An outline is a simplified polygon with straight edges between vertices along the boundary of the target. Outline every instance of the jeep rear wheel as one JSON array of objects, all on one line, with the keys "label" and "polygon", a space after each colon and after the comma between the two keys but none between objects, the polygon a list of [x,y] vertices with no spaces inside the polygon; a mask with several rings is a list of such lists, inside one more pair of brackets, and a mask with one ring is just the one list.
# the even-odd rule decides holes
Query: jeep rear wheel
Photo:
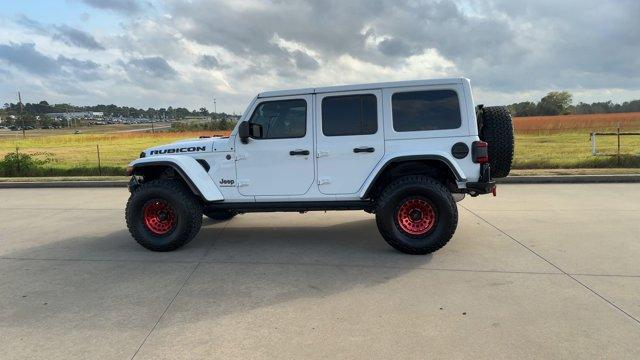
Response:
[{"label": "jeep rear wheel", "polygon": [[234,217],[237,213],[227,210],[212,210],[210,211],[204,211],[204,215],[213,220],[224,221],[229,220]]},{"label": "jeep rear wheel", "polygon": [[151,181],[143,184],[134,190],[127,203],[125,216],[128,229],[136,241],[145,248],[155,251],[172,251],[184,245],[193,239],[200,229],[202,221],[202,206],[199,200],[181,183],[175,180],[165,179]]},{"label": "jeep rear wheel", "polygon": [[428,254],[441,248],[450,240],[457,226],[458,216],[456,204],[447,188],[435,179],[424,176],[406,176],[395,181],[388,185],[379,197],[376,209],[376,221],[380,232],[384,238],[391,246],[400,251],[409,254]]}]

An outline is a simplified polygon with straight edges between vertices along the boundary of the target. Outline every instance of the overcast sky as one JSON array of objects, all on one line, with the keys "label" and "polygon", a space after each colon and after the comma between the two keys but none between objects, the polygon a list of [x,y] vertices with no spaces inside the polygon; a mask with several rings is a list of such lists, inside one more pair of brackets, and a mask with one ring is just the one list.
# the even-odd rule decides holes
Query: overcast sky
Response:
[{"label": "overcast sky", "polygon": [[568,90],[574,93],[574,100],[588,102],[612,99],[616,102],[640,98],[640,0],[488,0],[440,1],[364,0],[307,1],[215,0],[33,0],[3,1],[0,10],[0,102],[16,102],[17,90],[21,91],[25,102],[49,101],[88,105],[104,103],[142,107],[184,106],[193,109],[203,106],[213,110],[213,98],[217,98],[218,110],[240,113],[256,93],[265,90],[370,82],[462,76],[471,78],[477,101],[486,104],[503,104],[526,100],[536,100],[550,90]]}]

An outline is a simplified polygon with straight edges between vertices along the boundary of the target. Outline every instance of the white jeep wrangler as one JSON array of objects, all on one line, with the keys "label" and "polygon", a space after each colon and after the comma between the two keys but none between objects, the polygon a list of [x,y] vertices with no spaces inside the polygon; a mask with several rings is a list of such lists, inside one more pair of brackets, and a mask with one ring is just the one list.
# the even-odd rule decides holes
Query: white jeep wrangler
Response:
[{"label": "white jeep wrangler", "polygon": [[215,137],[181,141],[145,150],[128,168],[131,195],[126,207],[126,221],[133,238],[145,248],[156,251],[171,251],[188,243],[200,230],[203,214],[215,220],[227,220],[238,214],[251,212],[333,210],[362,210],[375,214],[378,228],[385,240],[397,250],[411,254],[429,254],[445,245],[456,231],[458,217],[455,199],[495,192],[494,178],[508,176],[513,156],[513,129],[510,115],[504,107],[474,107],[469,79],[456,78],[328,87],[266,92],[255,97],[228,138]]}]

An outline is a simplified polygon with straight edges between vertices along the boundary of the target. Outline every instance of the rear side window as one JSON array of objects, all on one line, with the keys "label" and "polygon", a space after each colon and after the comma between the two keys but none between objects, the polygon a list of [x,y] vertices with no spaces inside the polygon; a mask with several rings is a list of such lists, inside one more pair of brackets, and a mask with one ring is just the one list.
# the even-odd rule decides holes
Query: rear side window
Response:
[{"label": "rear side window", "polygon": [[325,136],[338,136],[375,134],[377,131],[377,100],[375,95],[371,94],[356,95],[327,97],[322,99],[322,131]]},{"label": "rear side window", "polygon": [[457,93],[452,90],[434,90],[430,91],[403,92],[392,94],[392,100],[393,124],[394,130],[398,132],[455,129],[461,127],[461,118]]},{"label": "rear side window", "polygon": [[301,99],[287,100],[264,102],[258,105],[250,119],[250,123],[256,123],[262,125],[263,133],[263,139],[270,139],[293,138],[304,137],[306,133],[306,123],[307,105],[305,100]]}]

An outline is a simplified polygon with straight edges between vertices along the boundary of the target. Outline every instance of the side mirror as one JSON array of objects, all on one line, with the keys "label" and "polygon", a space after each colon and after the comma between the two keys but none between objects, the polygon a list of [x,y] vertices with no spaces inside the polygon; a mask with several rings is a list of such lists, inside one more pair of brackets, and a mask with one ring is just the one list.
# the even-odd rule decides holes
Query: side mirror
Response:
[{"label": "side mirror", "polygon": [[238,133],[238,135],[242,142],[242,143],[246,144],[248,141],[249,136],[250,138],[250,126],[249,122],[245,121],[244,121],[239,124]]},{"label": "side mirror", "polygon": [[248,143],[249,138],[259,139],[263,137],[262,125],[254,123],[250,123],[246,121],[240,123],[238,130],[238,135],[241,140],[244,144]]}]

